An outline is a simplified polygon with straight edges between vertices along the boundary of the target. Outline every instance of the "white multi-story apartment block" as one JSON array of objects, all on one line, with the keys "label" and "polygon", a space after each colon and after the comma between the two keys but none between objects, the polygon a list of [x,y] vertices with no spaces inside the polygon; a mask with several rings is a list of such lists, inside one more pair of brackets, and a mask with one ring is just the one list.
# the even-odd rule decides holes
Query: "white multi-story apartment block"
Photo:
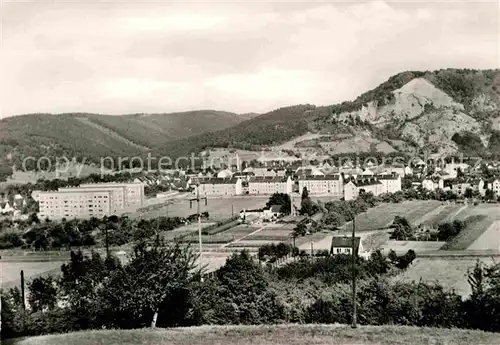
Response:
[{"label": "white multi-story apartment block", "polygon": [[364,179],[352,180],[348,182],[344,185],[344,199],[348,201],[349,200],[353,200],[357,198],[361,192],[367,193],[371,193],[375,196],[379,196],[379,195],[383,194],[385,189],[383,185],[378,179],[372,178],[366,178]]},{"label": "white multi-story apartment block", "polygon": [[384,174],[375,176],[376,179],[380,181],[382,185],[381,190],[381,194],[390,193],[395,193],[402,190],[401,181],[401,176],[395,173],[391,173],[393,174]]},{"label": "white multi-story apartment block", "polygon": [[51,219],[66,218],[76,218],[99,217],[120,214],[143,206],[144,200],[144,183],[97,183],[95,184],[83,184],[78,187],[59,188],[58,191],[51,191],[47,192],[39,191],[33,191],[32,197],[39,202],[39,216],[43,218],[47,217]]},{"label": "white multi-story apartment block", "polygon": [[293,185],[294,183],[290,176],[286,177],[270,177],[257,176],[249,178],[248,186],[249,194],[264,195],[272,194],[277,193],[282,193],[291,194],[293,191]]},{"label": "white multi-story apartment block", "polygon": [[194,193],[197,194],[198,192],[197,188],[199,188],[199,196],[214,196],[235,195],[239,195],[243,194],[242,182],[242,178],[209,178],[207,179],[201,179],[197,182],[200,184],[195,186]]},{"label": "white multi-story apartment block", "polygon": [[343,185],[343,180],[341,175],[308,175],[306,176],[300,176],[298,180],[299,188],[299,192],[302,192],[305,187],[311,195],[330,195],[336,198],[342,198],[344,195]]}]

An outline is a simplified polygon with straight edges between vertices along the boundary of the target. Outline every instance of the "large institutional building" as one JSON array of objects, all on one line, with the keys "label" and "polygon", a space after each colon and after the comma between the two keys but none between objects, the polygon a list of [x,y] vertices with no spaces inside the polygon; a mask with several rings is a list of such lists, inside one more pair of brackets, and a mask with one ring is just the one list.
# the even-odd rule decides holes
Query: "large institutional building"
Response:
[{"label": "large institutional building", "polygon": [[273,177],[263,176],[256,176],[250,178],[248,182],[248,186],[249,194],[254,195],[270,195],[276,193],[282,193],[291,194],[293,191],[293,185],[294,183],[291,177],[283,177],[277,176]]},{"label": "large institutional building", "polygon": [[343,180],[342,176],[338,174],[339,175],[308,175],[299,177],[298,181],[299,189],[300,193],[306,187],[310,195],[326,195],[331,196],[338,199],[342,198],[344,193],[343,188]]},{"label": "large institutional building", "polygon": [[39,216],[42,218],[57,219],[66,218],[79,218],[100,217],[120,214],[143,206],[144,200],[144,183],[98,183],[96,184],[83,184],[78,187],[60,188],[56,191],[32,191],[32,197],[39,202]]},{"label": "large institutional building", "polygon": [[195,185],[194,193],[197,194],[197,188],[199,188],[199,196],[210,196],[239,195],[243,194],[242,183],[242,178],[221,178],[217,177],[215,178],[199,179],[198,182],[199,185]]}]

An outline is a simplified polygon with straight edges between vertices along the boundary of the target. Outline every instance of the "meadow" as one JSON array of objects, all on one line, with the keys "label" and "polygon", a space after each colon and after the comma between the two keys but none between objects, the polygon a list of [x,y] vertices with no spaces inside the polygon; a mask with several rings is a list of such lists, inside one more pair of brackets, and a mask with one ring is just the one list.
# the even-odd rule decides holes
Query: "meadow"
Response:
[{"label": "meadow", "polygon": [[59,273],[61,266],[65,261],[53,261],[35,262],[31,261],[15,262],[4,262],[0,260],[0,287],[4,289],[16,286],[20,286],[20,273],[22,269],[24,272],[25,282],[40,275],[45,274]]},{"label": "meadow", "polygon": [[10,342],[6,345],[64,345],[68,344],[79,345],[93,345],[97,344],[106,345],[118,344],[127,345],[145,344],[152,345],[235,345],[300,345],[304,344],[315,345],[325,344],[336,345],[418,345],[443,344],[465,345],[472,344],[491,345],[500,343],[500,334],[469,330],[402,326],[360,326],[354,329],[346,325],[298,324],[286,324],[284,325],[234,326],[201,326],[197,327],[164,329],[110,330],[100,330],[34,337]]},{"label": "meadow", "polygon": [[[366,212],[361,214],[356,217],[356,231],[364,231],[384,229],[388,228],[392,223],[396,216],[402,216],[408,219],[412,223],[418,223],[420,219],[428,213],[434,211],[441,203],[438,201],[406,201],[408,202],[396,203],[385,203],[371,209]],[[346,231],[352,229],[352,223],[348,223],[346,226]]]},{"label": "meadow", "polygon": [[[467,296],[471,293],[471,289],[467,279],[467,274],[468,270],[474,267],[479,258],[469,257],[417,257],[405,272],[394,278],[395,280],[412,281],[438,282],[446,288],[450,290],[455,290],[458,295]],[[480,258],[479,261],[489,265],[495,262],[493,258]]]}]

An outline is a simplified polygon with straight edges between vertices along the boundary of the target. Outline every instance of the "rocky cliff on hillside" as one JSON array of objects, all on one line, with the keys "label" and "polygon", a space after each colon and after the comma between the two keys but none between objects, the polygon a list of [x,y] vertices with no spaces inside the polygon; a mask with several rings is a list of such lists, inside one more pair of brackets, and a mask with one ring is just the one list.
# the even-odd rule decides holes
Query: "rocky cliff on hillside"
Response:
[{"label": "rocky cliff on hillside", "polygon": [[[499,71],[444,70],[435,72],[406,72],[403,79],[393,79],[362,96],[353,102],[347,102],[335,109],[327,122],[355,126],[369,126],[381,138],[401,140],[415,148],[424,148],[432,152],[446,154],[455,153],[461,149],[453,139],[456,134],[468,133],[479,138],[486,152],[489,148],[489,140],[494,130],[498,129],[500,120],[498,86],[500,82]],[[400,86],[391,90],[387,85],[399,85],[394,80],[399,81]],[[407,73],[416,73],[413,78]],[[400,80],[406,81],[403,85]]]}]

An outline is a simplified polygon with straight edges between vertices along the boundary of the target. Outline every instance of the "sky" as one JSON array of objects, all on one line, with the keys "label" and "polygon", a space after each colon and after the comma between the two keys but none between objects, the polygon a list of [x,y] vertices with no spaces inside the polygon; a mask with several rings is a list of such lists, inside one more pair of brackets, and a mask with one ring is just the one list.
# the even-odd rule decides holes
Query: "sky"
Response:
[{"label": "sky", "polygon": [[386,80],[392,75],[407,70],[432,70],[444,68],[499,68],[500,58],[499,1],[473,2],[458,1],[416,2],[365,2],[221,1],[178,2],[166,1],[37,1],[3,0],[1,10],[0,101],[1,117],[38,112],[89,112],[107,114],[153,113],[208,109],[224,110],[240,113],[254,112],[263,113],[283,106],[307,103],[326,105],[351,100]]}]

